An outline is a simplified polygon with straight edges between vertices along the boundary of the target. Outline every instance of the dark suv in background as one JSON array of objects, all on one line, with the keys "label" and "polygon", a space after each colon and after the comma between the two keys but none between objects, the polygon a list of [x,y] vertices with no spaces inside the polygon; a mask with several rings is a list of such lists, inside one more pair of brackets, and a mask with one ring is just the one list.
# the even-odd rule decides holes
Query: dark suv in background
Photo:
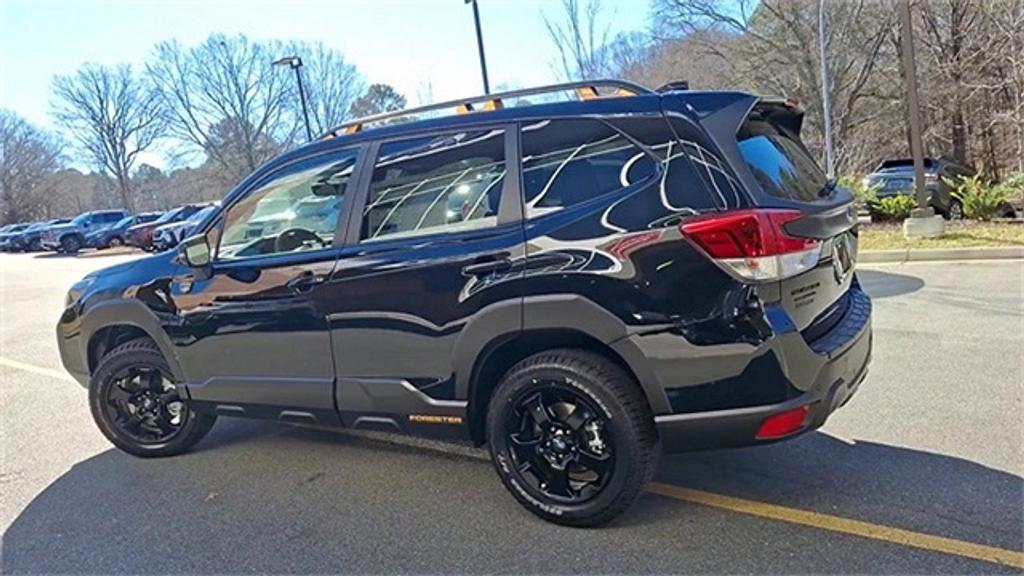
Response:
[{"label": "dark suv in background", "polygon": [[[924,158],[925,187],[930,199],[929,203],[937,213],[948,219],[958,220],[963,218],[963,205],[952,194],[954,188],[949,185],[946,180],[956,182],[961,178],[974,176],[974,170],[945,158]],[[914,168],[912,159],[893,159],[883,161],[869,174],[865,177],[865,187],[878,186],[876,194],[879,199],[899,195],[914,196]]]},{"label": "dark suv in background", "polygon": [[[227,195],[221,208],[175,250],[91,273],[71,288],[56,334],[63,364],[89,391],[89,405],[100,430],[119,448],[142,457],[179,455],[202,438],[221,414],[486,442],[501,481],[521,504],[544,519],[571,525],[599,525],[624,511],[655,471],[659,452],[767,444],[815,429],[851,397],[866,375],[871,351],[871,303],[856,278],[857,218],[849,191],[831,185],[799,139],[803,113],[794,103],[735,92],[652,91],[626,82],[606,81],[540,88],[447,103],[354,121],[261,167]],[[504,101],[553,94],[576,96],[569,101],[505,108]],[[416,114],[456,109],[462,113],[417,120]]]},{"label": "dark suv in background", "polygon": [[57,251],[68,254],[75,254],[82,248],[87,246],[86,237],[90,233],[110,227],[130,214],[123,210],[101,210],[82,213],[68,223],[50,226],[44,230],[41,239],[41,244],[44,249]]}]

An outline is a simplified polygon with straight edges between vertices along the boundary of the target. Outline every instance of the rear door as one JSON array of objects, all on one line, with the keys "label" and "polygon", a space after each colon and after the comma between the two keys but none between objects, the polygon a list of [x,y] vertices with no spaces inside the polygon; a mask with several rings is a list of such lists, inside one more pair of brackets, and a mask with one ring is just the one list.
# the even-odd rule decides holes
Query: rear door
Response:
[{"label": "rear door", "polygon": [[346,425],[442,436],[463,434],[469,370],[480,348],[495,334],[515,332],[521,328],[521,298],[514,279],[518,276],[516,264],[524,258],[524,244],[518,190],[516,133],[509,125],[477,127],[385,141],[374,146],[370,154],[373,161],[350,219],[348,244],[340,256],[333,283],[337,291],[329,317],[338,382],[336,392],[337,406]]},{"label": "rear door", "polygon": [[853,280],[853,269],[857,254],[857,218],[852,196],[848,191],[833,186],[800,139],[799,132],[802,121],[802,111],[789,104],[763,101],[753,108],[737,132],[736,138],[743,163],[753,177],[755,201],[759,207],[800,210],[803,217],[785,224],[784,228],[790,235],[822,240],[818,262],[814,268],[796,276],[783,280],[780,286],[783,305],[799,330],[804,330],[830,310],[849,289]]}]

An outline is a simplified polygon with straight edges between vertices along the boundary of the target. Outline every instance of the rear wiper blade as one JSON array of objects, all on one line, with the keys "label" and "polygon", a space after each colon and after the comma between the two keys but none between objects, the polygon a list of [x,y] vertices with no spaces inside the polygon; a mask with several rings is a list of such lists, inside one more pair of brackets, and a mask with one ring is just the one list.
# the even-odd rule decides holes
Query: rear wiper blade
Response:
[{"label": "rear wiper blade", "polygon": [[819,197],[824,198],[831,196],[834,192],[837,185],[837,182],[835,178],[828,178],[822,188],[819,190],[818,195]]}]

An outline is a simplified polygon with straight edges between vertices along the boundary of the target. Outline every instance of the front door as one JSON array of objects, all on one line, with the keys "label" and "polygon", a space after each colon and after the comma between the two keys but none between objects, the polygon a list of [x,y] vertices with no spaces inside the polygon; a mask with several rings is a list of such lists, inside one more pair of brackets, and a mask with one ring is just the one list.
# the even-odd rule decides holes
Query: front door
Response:
[{"label": "front door", "polygon": [[495,333],[511,333],[521,328],[521,299],[515,279],[525,251],[516,165],[509,159],[515,155],[515,130],[499,126],[388,141],[375,146],[372,174],[366,175],[348,227],[348,244],[341,253],[334,277],[339,294],[330,317],[338,378],[336,400],[344,424],[360,428],[377,428],[437,436],[459,436],[465,431],[466,383],[472,362],[488,338]]},{"label": "front door", "polygon": [[303,421],[337,422],[333,401],[334,368],[325,309],[342,234],[337,230],[346,206],[348,186],[359,152],[352,148],[292,160],[264,178],[220,215],[208,233],[215,256],[207,278],[191,271],[175,280],[172,288],[174,325],[167,328],[181,358],[190,397],[195,402],[215,407],[218,412]]}]

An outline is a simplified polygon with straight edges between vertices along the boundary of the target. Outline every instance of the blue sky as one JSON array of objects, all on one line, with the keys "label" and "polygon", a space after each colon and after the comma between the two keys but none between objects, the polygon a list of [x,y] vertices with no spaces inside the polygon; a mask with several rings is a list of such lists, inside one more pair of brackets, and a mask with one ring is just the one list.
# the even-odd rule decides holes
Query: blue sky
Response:
[{"label": "blue sky", "polygon": [[[471,10],[462,0],[130,0],[0,0],[0,107],[11,109],[36,124],[52,127],[48,116],[49,86],[53,74],[69,74],[86,61],[111,64],[124,61],[139,66],[157,41],[176,37],[186,45],[199,42],[212,32],[241,33],[260,39],[315,39],[340,50],[363,72],[369,82],[389,82],[413,102],[429,83],[436,101],[482,92]],[[558,14],[558,0],[479,0],[492,89],[504,83],[525,86],[554,82],[557,51],[544,29],[543,14]],[[604,0],[604,17],[614,32],[646,28],[648,0]]]}]

